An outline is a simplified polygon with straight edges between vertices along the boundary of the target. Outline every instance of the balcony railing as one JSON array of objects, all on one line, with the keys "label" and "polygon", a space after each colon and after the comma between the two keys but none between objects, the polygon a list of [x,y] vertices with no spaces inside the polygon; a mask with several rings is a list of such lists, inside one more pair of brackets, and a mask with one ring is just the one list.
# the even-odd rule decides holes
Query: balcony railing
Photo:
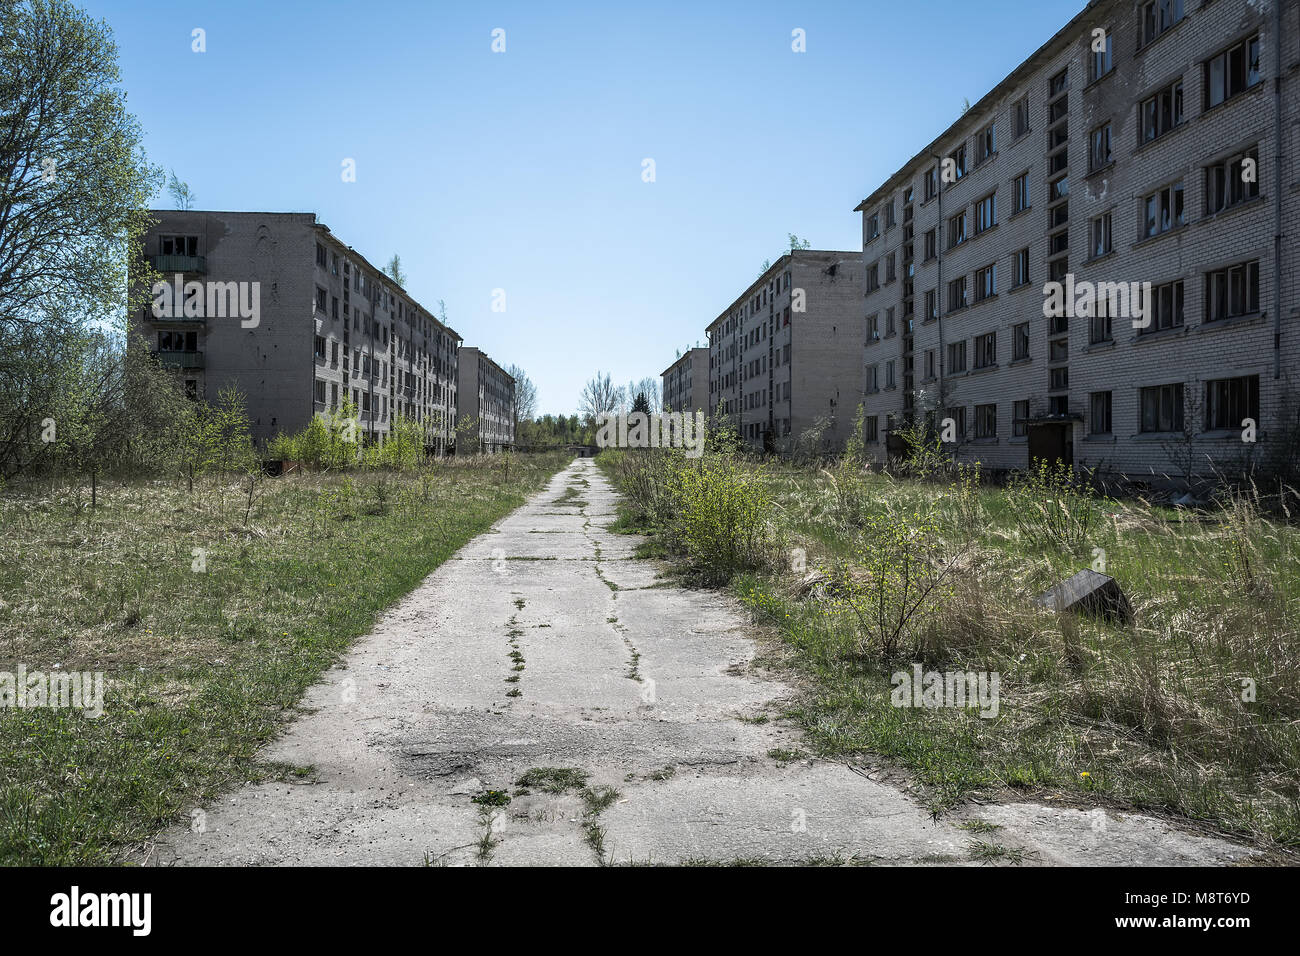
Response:
[{"label": "balcony railing", "polygon": [[[141,320],[145,322],[168,323],[185,323],[192,327],[196,325],[202,325],[206,323],[206,316],[189,317],[179,314],[168,316],[155,316],[152,305],[145,305],[141,311]],[[181,312],[181,308],[175,308],[174,311]]]},{"label": "balcony railing", "polygon": [[200,351],[160,351],[156,353],[161,364],[165,366],[191,369],[198,368],[204,368],[204,353]]},{"label": "balcony railing", "polygon": [[171,254],[152,256],[152,264],[159,273],[185,273],[189,272],[206,273],[206,258],[201,256],[192,256]]}]

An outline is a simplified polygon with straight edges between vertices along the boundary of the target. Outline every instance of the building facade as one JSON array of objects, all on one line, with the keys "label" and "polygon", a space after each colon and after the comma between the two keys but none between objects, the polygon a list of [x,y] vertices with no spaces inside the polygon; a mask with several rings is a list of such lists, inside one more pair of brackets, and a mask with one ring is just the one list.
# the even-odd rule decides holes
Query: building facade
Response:
[{"label": "building facade", "polygon": [[1296,410],[1291,400],[1298,355],[1290,277],[1296,252],[1294,236],[1283,235],[1300,202],[1300,123],[1292,69],[1300,56],[1297,0],[1154,0],[1150,2],[1095,1],[857,207],[863,221],[866,328],[863,369],[866,449],[879,462],[898,450],[897,433],[905,424],[931,422],[962,459],[998,468],[1024,468],[1032,458],[1053,458],[1131,476],[1180,476],[1267,455],[1270,444],[1295,434]]},{"label": "building facade", "polygon": [[145,307],[132,321],[164,363],[176,367],[190,396],[212,400],[231,385],[243,394],[255,441],[302,430],[314,415],[332,415],[350,401],[356,412],[360,441],[382,442],[397,415],[424,424],[427,452],[438,455],[450,449],[456,417],[459,335],[430,314],[378,268],[333,235],[313,214],[154,210],[155,225],[144,237],[146,255],[166,283],[179,290],[170,308]]},{"label": "building facade", "polygon": [[709,349],[704,347],[690,348],[662,373],[662,405],[665,410],[693,413],[697,411],[710,412],[709,397]]},{"label": "building facade", "polygon": [[742,439],[754,448],[785,452],[801,441],[815,443],[819,449],[831,450],[842,447],[852,431],[856,409],[862,398],[860,347],[864,336],[862,252],[795,250],[781,257],[708,326],[709,386],[707,409],[738,429]]},{"label": "building facade", "polygon": [[467,347],[460,350],[459,407],[457,454],[495,453],[513,448],[515,444],[514,397],[515,379],[478,348]]}]

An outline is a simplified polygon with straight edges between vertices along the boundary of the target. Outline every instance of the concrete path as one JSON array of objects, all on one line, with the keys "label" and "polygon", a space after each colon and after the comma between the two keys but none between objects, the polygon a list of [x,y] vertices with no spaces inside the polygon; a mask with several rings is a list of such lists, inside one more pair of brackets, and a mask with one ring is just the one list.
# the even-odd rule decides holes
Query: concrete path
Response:
[{"label": "concrete path", "polygon": [[[1157,820],[1022,804],[974,808],[970,815],[1002,826],[991,834],[966,832],[947,819],[937,823],[904,791],[833,761],[778,762],[768,752],[798,749],[798,731],[773,719],[789,689],[748,672],[755,649],[740,609],[725,595],[663,585],[652,563],[631,557],[638,539],[612,534],[616,495],[591,462],[580,458],[553,479],[547,490],[465,547],[395,607],[304,700],[305,713],[264,756],[316,769],[303,783],[250,785],[195,813],[192,828],[164,833],[146,857],[158,864],[594,864],[757,860],[785,863],[837,860],[907,864],[974,862],[972,840],[1004,844],[1026,863],[1223,864],[1248,855],[1232,844],[1182,833]],[[489,790],[516,792],[519,778],[533,768],[571,768],[587,774],[586,787],[531,787],[504,807],[471,800]]]}]

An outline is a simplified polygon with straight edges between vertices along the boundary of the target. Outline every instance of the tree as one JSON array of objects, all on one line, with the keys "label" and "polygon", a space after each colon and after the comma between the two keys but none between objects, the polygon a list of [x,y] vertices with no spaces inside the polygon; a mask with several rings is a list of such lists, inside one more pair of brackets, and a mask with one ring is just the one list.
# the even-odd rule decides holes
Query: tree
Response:
[{"label": "tree", "polygon": [[[383,270],[399,287],[404,288],[406,284],[407,279],[406,275],[402,269],[399,255],[395,253]],[[441,308],[442,304],[440,299],[439,303]]]},{"label": "tree", "polygon": [[649,416],[651,412],[650,404],[646,394],[643,392],[638,392],[632,404],[632,413],[640,413]]},{"label": "tree", "polygon": [[637,394],[642,394],[646,397],[650,413],[658,413],[662,411],[662,385],[660,380],[648,376],[636,383],[635,390]]},{"label": "tree", "polygon": [[810,242],[805,239],[801,239],[796,235],[792,233],[788,235],[789,247],[791,252],[802,250],[806,250],[810,248]]},{"label": "tree", "polygon": [[[25,384],[57,382],[63,373],[83,375],[85,358],[93,352],[82,337],[83,329],[119,327],[125,315],[146,303],[149,281],[130,287],[124,303],[127,274],[147,278],[139,240],[148,224],[147,205],[163,177],[143,159],[141,127],[125,107],[111,31],[64,0],[0,0],[0,408],[7,418],[0,439],[0,468],[13,475],[36,457],[46,457],[52,443],[31,442],[44,419],[53,417],[55,393]],[[84,441],[84,425],[96,419],[90,408],[67,413],[79,449],[107,450],[110,445]]]},{"label": "tree", "polygon": [[524,370],[516,365],[511,365],[506,371],[515,379],[514,400],[513,409],[516,426],[533,418],[536,413],[537,399],[537,390],[535,385]]},{"label": "tree", "polygon": [[195,196],[186,182],[180,180],[173,168],[167,183],[167,189],[177,209],[183,211],[192,209],[195,201]]},{"label": "tree", "polygon": [[579,409],[583,416],[592,421],[601,415],[617,411],[624,402],[624,389],[613,385],[611,376],[607,373],[598,372],[584,387],[579,400]]}]

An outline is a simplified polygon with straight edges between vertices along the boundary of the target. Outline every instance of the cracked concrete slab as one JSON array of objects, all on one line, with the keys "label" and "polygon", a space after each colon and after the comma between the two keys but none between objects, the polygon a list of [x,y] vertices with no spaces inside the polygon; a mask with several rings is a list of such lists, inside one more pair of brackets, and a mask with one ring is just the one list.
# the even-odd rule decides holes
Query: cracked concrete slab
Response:
[{"label": "cracked concrete slab", "polygon": [[[305,782],[247,785],[196,814],[194,827],[165,832],[144,858],[156,864],[232,864],[578,865],[746,860],[785,863],[846,859],[889,864],[970,863],[971,835],[948,820],[936,820],[894,784],[871,780],[836,762],[802,759],[780,764],[768,752],[798,750],[799,732],[780,721],[745,720],[777,709],[791,689],[748,672],[756,650],[740,608],[727,595],[667,585],[653,563],[633,557],[638,538],[611,533],[618,497],[590,460],[580,458],[554,477],[544,491],[466,546],[394,607],[303,700],[303,713],[263,756],[314,769]],[[1028,863],[1232,863],[1247,852],[1227,842],[1189,834],[1147,817],[1110,815],[1104,832],[1086,812],[1018,804],[979,808],[978,817],[1001,827],[995,838],[1025,850]],[[557,793],[516,784],[525,771],[541,766],[582,770],[588,792],[569,785]],[[473,801],[487,791],[509,791],[508,806]],[[594,804],[602,787],[618,793]]]}]

